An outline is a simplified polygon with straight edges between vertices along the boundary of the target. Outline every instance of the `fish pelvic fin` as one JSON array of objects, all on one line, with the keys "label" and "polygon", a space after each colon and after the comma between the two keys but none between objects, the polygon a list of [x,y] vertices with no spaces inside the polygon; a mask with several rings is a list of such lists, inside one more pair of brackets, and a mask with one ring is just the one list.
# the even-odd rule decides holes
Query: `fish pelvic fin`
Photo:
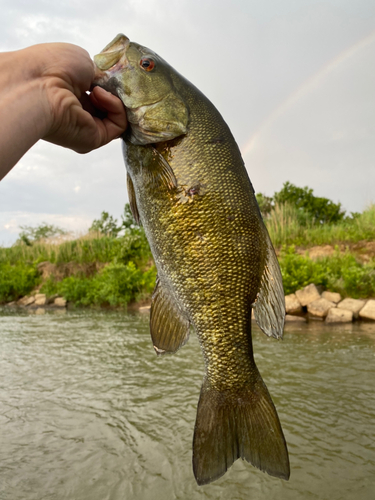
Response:
[{"label": "fish pelvic fin", "polygon": [[154,349],[157,355],[171,354],[174,353],[188,341],[190,330],[190,323],[183,311],[172,295],[168,288],[157,279],[156,285],[153,293],[151,306],[150,321],[150,328]]},{"label": "fish pelvic fin", "polygon": [[199,400],[193,442],[193,470],[198,485],[205,485],[221,477],[238,458],[242,458],[269,475],[288,480],[290,475],[290,470],[287,446],[276,410],[268,391],[258,371],[258,376],[256,382],[244,387],[234,395],[228,392],[220,392],[211,386],[206,378],[203,383]]}]

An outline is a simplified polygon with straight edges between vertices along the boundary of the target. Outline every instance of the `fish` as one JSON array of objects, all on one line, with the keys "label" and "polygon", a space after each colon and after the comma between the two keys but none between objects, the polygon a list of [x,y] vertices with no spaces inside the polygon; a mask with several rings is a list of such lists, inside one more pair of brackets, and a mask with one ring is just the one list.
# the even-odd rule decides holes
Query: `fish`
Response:
[{"label": "fish", "polygon": [[173,354],[187,342],[191,328],[196,332],[204,358],[205,372],[198,403],[193,442],[193,472],[198,485],[205,485],[221,477],[236,460],[241,458],[272,476],[289,480],[290,469],[287,445],[273,401],[254,361],[251,330],[252,310],[259,327],[267,336],[282,339],[285,316],[285,303],[280,268],[239,149],[229,128],[218,111],[205,95],[153,51],[130,40],[120,33],[95,57],[96,75],[94,83],[119,97],[125,106],[129,127],[122,137],[123,151],[126,166],[129,203],[135,220],[143,225],[157,267],[157,278],[150,309],[150,330],[154,349],[158,355]]}]

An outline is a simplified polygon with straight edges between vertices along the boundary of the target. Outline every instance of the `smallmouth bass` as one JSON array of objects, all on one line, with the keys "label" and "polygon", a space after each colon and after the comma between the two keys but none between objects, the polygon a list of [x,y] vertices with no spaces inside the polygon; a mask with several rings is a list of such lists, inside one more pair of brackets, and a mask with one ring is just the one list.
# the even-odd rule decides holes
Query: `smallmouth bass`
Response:
[{"label": "smallmouth bass", "polygon": [[271,475],[288,480],[290,472],[287,447],[275,407],[254,361],[251,334],[251,311],[253,307],[256,320],[263,332],[276,338],[282,337],[285,314],[284,296],[280,269],[238,147],[228,127],[217,110],[203,94],[155,53],[120,34],[94,59],[97,69],[96,84],[118,96],[125,105],[130,126],[123,136],[123,149],[126,166],[129,201],[135,219],[143,225],[155,260],[158,276],[152,299],[150,318],[151,337],[157,354],[174,353],[187,342],[191,325],[198,336],[205,363],[205,374],[199,400],[193,442],[193,470],[198,485],[207,484],[222,476],[235,460],[242,458]]}]

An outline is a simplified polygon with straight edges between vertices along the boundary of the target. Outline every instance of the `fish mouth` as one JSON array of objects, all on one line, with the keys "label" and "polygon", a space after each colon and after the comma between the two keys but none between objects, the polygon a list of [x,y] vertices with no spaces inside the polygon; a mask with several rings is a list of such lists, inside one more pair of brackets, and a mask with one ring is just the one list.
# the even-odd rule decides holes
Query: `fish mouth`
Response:
[{"label": "fish mouth", "polygon": [[100,53],[94,56],[95,72],[94,80],[92,86],[92,87],[99,86],[106,88],[108,81],[112,79],[117,72],[122,70],[122,69],[130,64],[126,56],[126,51],[131,41],[123,34],[118,34]]}]

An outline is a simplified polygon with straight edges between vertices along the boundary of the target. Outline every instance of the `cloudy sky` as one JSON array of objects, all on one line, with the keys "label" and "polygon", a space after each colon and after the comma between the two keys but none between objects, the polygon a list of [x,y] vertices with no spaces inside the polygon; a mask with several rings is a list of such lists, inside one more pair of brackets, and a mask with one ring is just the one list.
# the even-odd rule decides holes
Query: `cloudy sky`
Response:
[{"label": "cloudy sky", "polygon": [[[176,0],[114,0],[110,2],[66,0],[58,4],[47,0],[1,0],[0,51],[16,50],[32,44],[56,41],[70,42],[83,46],[93,57],[119,32],[157,52],[206,94],[217,107],[229,125],[242,151],[249,174],[256,191],[271,195],[287,181],[314,189],[315,194],[339,201],[347,211],[360,211],[375,200],[375,2],[371,0]],[[127,199],[124,168],[119,139],[101,149],[82,156],[42,141],[34,146],[0,184],[0,245],[10,245],[17,237],[20,225],[36,225],[44,221],[71,230],[84,232],[104,209],[118,218]]]}]

